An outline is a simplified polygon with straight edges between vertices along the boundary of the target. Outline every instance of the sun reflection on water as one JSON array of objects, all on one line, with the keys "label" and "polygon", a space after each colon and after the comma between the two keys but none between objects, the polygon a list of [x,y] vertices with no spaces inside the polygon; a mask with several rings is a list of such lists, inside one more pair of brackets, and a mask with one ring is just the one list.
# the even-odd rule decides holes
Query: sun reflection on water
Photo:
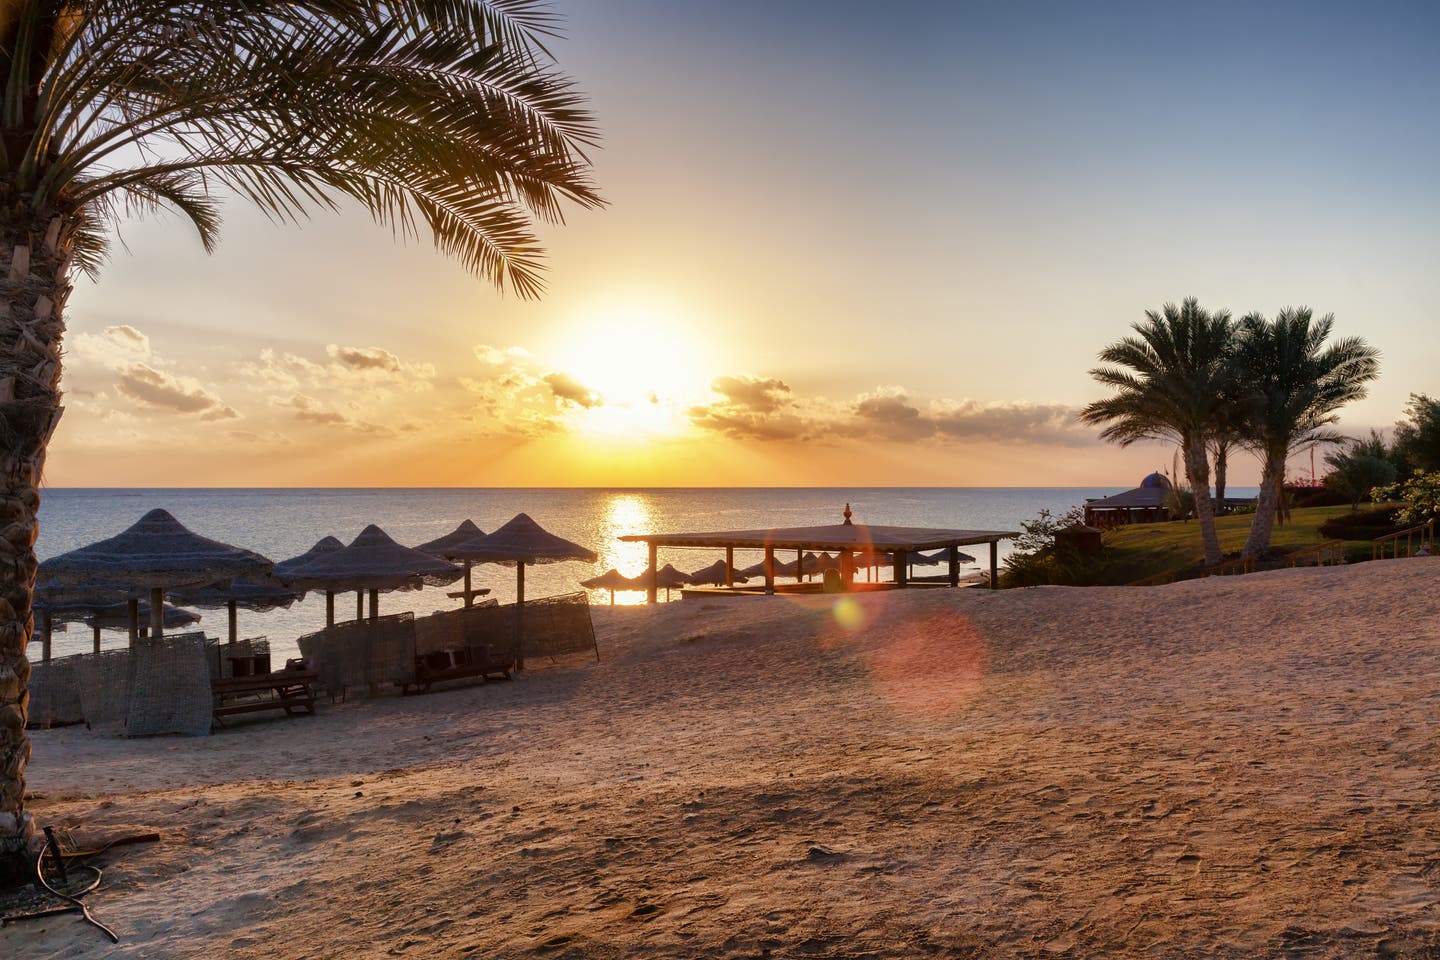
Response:
[{"label": "sun reflection on water", "polygon": [[[647,567],[647,545],[639,542],[625,542],[618,539],[622,535],[645,533],[652,529],[653,515],[647,496],[639,493],[618,493],[610,496],[605,506],[601,530],[603,537],[602,543],[598,548],[600,558],[596,566],[596,575],[612,568],[628,577],[638,577]],[[638,605],[645,603],[646,595],[643,591],[617,591],[614,595],[614,605]],[[604,590],[592,590],[592,603],[610,604],[610,593]]]}]

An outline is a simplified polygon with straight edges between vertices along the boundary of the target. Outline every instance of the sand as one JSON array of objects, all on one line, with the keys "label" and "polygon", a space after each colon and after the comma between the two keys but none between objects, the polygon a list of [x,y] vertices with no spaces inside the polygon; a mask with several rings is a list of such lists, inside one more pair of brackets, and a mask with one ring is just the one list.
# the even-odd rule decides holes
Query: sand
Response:
[{"label": "sand", "polygon": [[604,663],[574,662],[533,670],[516,682],[325,707],[318,717],[253,723],[202,739],[109,740],[76,728],[36,732],[31,807],[42,823],[161,830],[163,843],[109,853],[106,884],[88,902],[123,938],[117,948],[71,917],[0,929],[0,957],[1091,957],[1440,957],[1440,765],[1435,734],[1440,695],[1439,558],[1269,573],[1145,588],[914,591],[853,598],[838,613],[827,599],[750,598],[595,611]]}]

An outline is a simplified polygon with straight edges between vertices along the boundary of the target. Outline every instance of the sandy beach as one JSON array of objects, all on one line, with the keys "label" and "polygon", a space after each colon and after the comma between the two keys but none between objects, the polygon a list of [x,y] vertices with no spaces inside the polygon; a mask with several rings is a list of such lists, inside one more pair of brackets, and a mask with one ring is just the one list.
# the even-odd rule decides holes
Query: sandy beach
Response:
[{"label": "sandy beach", "polygon": [[107,831],[160,830],[164,841],[107,854],[106,884],[87,901],[123,938],[116,948],[72,915],[0,929],[0,957],[468,957],[1440,957],[1440,753],[1435,736],[1440,683],[1439,558],[1269,573],[1148,588],[911,591],[846,599],[751,598],[594,610],[604,660],[535,668],[515,682],[329,706],[318,717],[245,724],[207,738],[107,739],[77,728],[35,732],[30,807],[40,822]]}]

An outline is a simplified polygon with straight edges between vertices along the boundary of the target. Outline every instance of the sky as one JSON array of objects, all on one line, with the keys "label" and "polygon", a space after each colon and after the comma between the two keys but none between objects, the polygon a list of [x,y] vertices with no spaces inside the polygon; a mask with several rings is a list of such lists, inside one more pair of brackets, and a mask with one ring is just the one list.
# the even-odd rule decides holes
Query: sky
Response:
[{"label": "sky", "polygon": [[[229,201],[220,248],[210,256],[178,218],[128,220],[98,281],[80,280],[68,306],[65,415],[51,447],[47,482],[59,486],[255,486],[1128,485],[1172,460],[1169,448],[1104,446],[1073,414],[1103,393],[1088,375],[1099,350],[1161,304],[1195,295],[1207,308],[1270,314],[1292,304],[1335,315],[1337,334],[1363,336],[1382,353],[1382,378],[1342,416],[1350,434],[1394,423],[1411,392],[1440,392],[1432,305],[1440,301],[1440,112],[1440,8],[1430,4],[905,3],[565,0],[566,37],[550,45],[558,63],[590,97],[604,141],[592,157],[606,209],[568,211],[566,224],[541,231],[549,253],[546,296],[535,302],[500,293],[421,242],[400,243],[356,208],[285,226]],[[1259,468],[1247,454],[1231,464],[1231,484],[1254,484]]]}]

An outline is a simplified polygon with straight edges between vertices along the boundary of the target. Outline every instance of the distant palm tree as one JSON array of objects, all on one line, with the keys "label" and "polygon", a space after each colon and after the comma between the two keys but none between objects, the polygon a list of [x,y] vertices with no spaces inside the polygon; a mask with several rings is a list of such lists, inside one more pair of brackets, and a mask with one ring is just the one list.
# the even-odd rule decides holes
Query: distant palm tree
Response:
[{"label": "distant palm tree", "polygon": [[1333,314],[1315,319],[1309,307],[1283,309],[1272,322],[1257,314],[1246,315],[1238,324],[1235,362],[1240,381],[1246,385],[1244,404],[1246,442],[1262,459],[1262,475],[1257,507],[1244,550],[1244,556],[1261,556],[1268,551],[1289,456],[1318,445],[1344,442],[1347,438],[1328,427],[1337,421],[1336,412],[1342,405],[1365,396],[1367,384],[1379,375],[1378,352],[1359,337],[1345,338],[1325,346],[1334,325]]},{"label": "distant palm tree", "polygon": [[556,19],[532,0],[186,0],[12,0],[0,5],[0,401],[0,724],[0,854],[24,844],[23,771],[30,747],[24,733],[38,494],[48,441],[60,416],[61,341],[73,270],[96,271],[115,220],[128,213],[172,209],[188,219],[209,251],[221,222],[213,189],[224,188],[283,221],[353,201],[400,234],[430,234],[438,247],[474,272],[525,297],[538,294],[542,255],[532,221],[558,221],[565,201],[597,206],[584,149],[596,132],[573,83],[554,70],[543,44]]},{"label": "distant palm tree", "polygon": [[1131,325],[1135,335],[1114,342],[1098,355],[1107,366],[1091,370],[1091,377],[1116,391],[1111,397],[1091,403],[1080,414],[1081,421],[1103,427],[1101,438],[1127,445],[1139,440],[1154,439],[1177,443],[1195,499],[1195,513],[1201,528],[1206,565],[1215,565],[1222,561],[1211,494],[1207,444],[1213,435],[1224,403],[1223,395],[1228,375],[1232,323],[1228,311],[1211,313],[1201,308],[1193,297],[1178,306],[1166,304],[1160,312],[1146,310],[1145,321]]}]

